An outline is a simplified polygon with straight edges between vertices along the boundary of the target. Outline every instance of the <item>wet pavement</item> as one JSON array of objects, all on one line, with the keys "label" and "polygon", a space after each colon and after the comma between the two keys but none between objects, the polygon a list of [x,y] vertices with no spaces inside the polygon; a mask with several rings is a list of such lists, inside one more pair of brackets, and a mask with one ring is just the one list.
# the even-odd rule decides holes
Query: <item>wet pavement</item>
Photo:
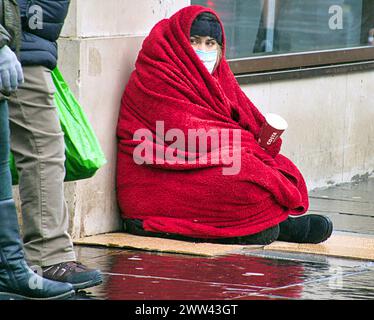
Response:
[{"label": "wet pavement", "polygon": [[[270,300],[314,299],[353,300],[374,299],[374,262],[362,260],[345,259],[308,254],[258,250],[250,250],[227,256],[213,257],[202,257],[131,250],[124,250],[96,247],[76,246],[78,259],[89,266],[101,269],[104,275],[104,283],[79,294],[77,299],[124,300]],[[369,180],[340,185],[327,189],[322,189],[311,191],[311,212],[327,214],[333,221],[337,232],[348,231],[368,235],[374,235],[374,178]]]},{"label": "wet pavement", "polygon": [[273,252],[265,257],[259,249],[258,256],[254,253],[213,258],[207,258],[170,254],[158,254],[148,252],[91,248],[84,247],[77,250],[79,258],[90,266],[100,268],[104,274],[104,283],[96,288],[87,289],[86,296],[81,293],[81,297],[98,299],[121,300],[233,300],[268,299],[374,299],[374,263],[367,261],[358,261],[299,254],[295,255]]},{"label": "wet pavement", "polygon": [[329,188],[317,189],[310,192],[310,212],[323,214],[329,216],[332,220],[334,224],[334,230],[347,231],[363,234],[367,234],[374,235],[374,177],[366,180],[343,184]]}]

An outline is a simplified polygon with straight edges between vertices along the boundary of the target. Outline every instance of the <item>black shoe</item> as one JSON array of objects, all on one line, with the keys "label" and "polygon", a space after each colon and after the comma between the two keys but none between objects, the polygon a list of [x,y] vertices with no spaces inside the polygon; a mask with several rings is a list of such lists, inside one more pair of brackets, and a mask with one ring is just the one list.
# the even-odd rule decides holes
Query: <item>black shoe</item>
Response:
[{"label": "black shoe", "polygon": [[83,289],[100,285],[103,281],[101,273],[99,270],[91,269],[84,265],[79,262],[70,261],[72,262],[65,262],[43,268],[43,277],[49,279],[56,281],[69,283],[73,286],[75,290]]},{"label": "black shoe", "polygon": [[331,236],[333,229],[333,225],[331,221],[328,217],[320,215],[313,214],[309,214],[298,218],[289,218],[280,224],[280,234],[278,238],[279,241],[299,243],[311,243],[315,244],[323,242],[327,240]]},{"label": "black shoe", "polygon": [[75,292],[71,284],[67,283],[62,283],[48,280],[41,277],[32,270],[27,264],[24,258],[23,244],[20,238],[16,208],[13,200],[0,201],[0,300],[44,300],[67,299],[73,296]]}]

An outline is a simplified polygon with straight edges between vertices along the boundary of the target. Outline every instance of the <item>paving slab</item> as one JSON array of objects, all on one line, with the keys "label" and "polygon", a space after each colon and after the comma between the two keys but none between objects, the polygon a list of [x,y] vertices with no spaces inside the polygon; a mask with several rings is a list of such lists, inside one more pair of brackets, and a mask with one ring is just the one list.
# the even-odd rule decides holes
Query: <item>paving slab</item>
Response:
[{"label": "paving slab", "polygon": [[356,215],[374,217],[374,204],[368,201],[366,202],[354,200],[345,200],[329,198],[310,198],[310,205],[313,210],[317,210],[323,212],[334,212],[338,213]]}]

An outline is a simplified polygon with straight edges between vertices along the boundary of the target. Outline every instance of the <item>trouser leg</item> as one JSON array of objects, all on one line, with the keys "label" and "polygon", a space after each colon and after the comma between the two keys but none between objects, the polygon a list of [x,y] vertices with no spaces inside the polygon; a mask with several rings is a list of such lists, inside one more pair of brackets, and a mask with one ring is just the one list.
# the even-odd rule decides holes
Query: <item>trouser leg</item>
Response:
[{"label": "trouser leg", "polygon": [[279,235],[279,225],[274,226],[264,230],[258,233],[250,235],[227,238],[219,238],[215,239],[203,238],[193,238],[178,234],[168,233],[158,233],[144,230],[143,221],[136,219],[124,219],[124,227],[125,231],[131,234],[142,236],[151,237],[155,237],[178,240],[197,243],[204,242],[221,244],[244,245],[266,245],[276,241]]},{"label": "trouser leg", "polygon": [[8,110],[8,106],[5,100],[0,101],[0,201],[10,199],[12,198],[12,186],[11,175],[9,167],[9,129]]},{"label": "trouser leg", "polygon": [[65,174],[64,162],[65,158],[64,139],[60,124],[56,107],[54,103],[54,95],[55,89],[50,72],[47,68],[39,66],[24,67],[25,82],[9,100],[10,125],[11,133],[11,148],[13,152],[19,174],[19,184],[22,207],[24,244],[27,259],[30,264],[45,266],[75,260],[75,256],[71,238],[67,231],[69,219],[64,194],[64,186],[63,182]]}]

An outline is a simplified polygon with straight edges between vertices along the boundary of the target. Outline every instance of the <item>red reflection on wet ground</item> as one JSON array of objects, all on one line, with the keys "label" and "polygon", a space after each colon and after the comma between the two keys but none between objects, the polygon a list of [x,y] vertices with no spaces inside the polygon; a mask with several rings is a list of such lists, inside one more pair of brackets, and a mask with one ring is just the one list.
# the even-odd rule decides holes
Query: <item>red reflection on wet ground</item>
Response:
[{"label": "red reflection on wet ground", "polygon": [[216,258],[208,258],[170,255],[142,253],[124,253],[114,257],[113,264],[110,271],[110,276],[104,287],[109,300],[187,300],[242,299],[300,298],[301,294],[304,275],[304,266],[294,261],[286,261],[239,255],[234,255]]}]

